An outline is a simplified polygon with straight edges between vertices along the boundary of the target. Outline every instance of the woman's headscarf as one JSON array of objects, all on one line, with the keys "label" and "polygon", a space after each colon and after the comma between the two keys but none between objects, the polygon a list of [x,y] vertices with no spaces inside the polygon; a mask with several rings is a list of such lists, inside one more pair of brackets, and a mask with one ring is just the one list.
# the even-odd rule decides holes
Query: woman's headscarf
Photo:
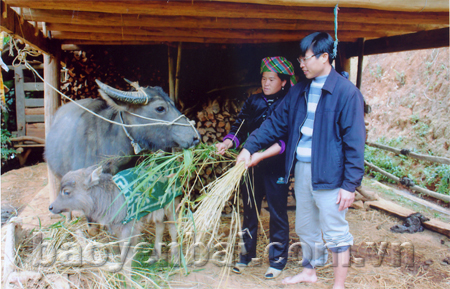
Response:
[{"label": "woman's headscarf", "polygon": [[280,56],[276,56],[278,57],[267,57],[262,59],[260,73],[267,72],[272,72],[290,75],[290,80],[291,86],[295,85],[296,84],[296,80],[292,63],[285,58]]}]

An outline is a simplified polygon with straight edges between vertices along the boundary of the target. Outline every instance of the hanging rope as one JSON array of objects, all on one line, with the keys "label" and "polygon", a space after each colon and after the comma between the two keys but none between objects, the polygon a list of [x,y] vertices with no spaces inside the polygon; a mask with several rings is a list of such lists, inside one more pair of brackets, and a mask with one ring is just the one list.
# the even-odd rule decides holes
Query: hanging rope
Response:
[{"label": "hanging rope", "polygon": [[337,34],[338,24],[337,20],[338,16],[338,12],[339,8],[337,3],[334,9],[334,13],[335,17],[334,21],[335,29],[335,38],[333,52],[332,58],[336,60],[337,54],[338,39]]}]

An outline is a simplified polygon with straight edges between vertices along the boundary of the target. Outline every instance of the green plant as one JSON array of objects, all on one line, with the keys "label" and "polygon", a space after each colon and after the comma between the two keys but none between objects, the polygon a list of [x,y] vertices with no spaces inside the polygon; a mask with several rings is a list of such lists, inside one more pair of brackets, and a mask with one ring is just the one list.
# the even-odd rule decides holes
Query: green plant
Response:
[{"label": "green plant", "polygon": [[17,152],[11,145],[11,136],[10,132],[5,129],[1,128],[1,156],[2,164],[8,160],[14,157]]},{"label": "green plant", "polygon": [[396,73],[396,79],[399,85],[400,88],[401,86],[405,85],[406,81],[406,77],[404,72],[401,72],[401,73],[394,69],[394,70]]},{"label": "green plant", "polygon": [[379,64],[377,64],[376,67],[376,74],[375,76],[378,81],[380,81],[384,73],[384,71],[381,65]]},{"label": "green plant", "polygon": [[416,124],[420,119],[420,116],[416,114],[414,114],[410,116],[410,120],[412,124]]},{"label": "green plant", "polygon": [[422,122],[417,122],[413,127],[413,128],[416,132],[419,137],[423,137],[427,135],[429,131],[429,127],[426,123]]},{"label": "green plant", "polygon": [[[450,195],[450,166],[446,165],[430,164],[429,162],[417,160],[401,154],[397,155],[393,153],[372,147],[366,146],[365,153],[365,160],[377,166],[385,171],[394,175],[399,178],[406,176],[414,181],[417,186],[424,187],[439,193]],[[384,144],[394,147],[400,148],[404,148],[401,137],[389,140],[383,137],[376,141],[377,143]],[[366,167],[366,173],[381,181],[396,183],[381,174],[373,171]],[[414,148],[411,152],[417,152]],[[433,154],[432,152],[428,151],[428,154]]]}]

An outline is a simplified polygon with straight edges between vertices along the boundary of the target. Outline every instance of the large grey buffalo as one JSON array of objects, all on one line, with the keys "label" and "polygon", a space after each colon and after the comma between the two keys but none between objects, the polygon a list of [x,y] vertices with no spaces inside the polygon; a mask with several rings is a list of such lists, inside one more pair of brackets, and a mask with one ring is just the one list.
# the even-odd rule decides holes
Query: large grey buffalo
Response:
[{"label": "large grey buffalo", "polygon": [[[63,105],[56,113],[46,139],[45,158],[52,172],[60,178],[68,172],[96,164],[106,158],[114,156],[128,156],[143,150],[164,149],[174,147],[189,148],[199,142],[199,134],[192,124],[174,107],[174,103],[160,87],[141,87],[136,83],[131,84],[137,91],[121,91],[96,80],[100,88],[99,92],[103,99],[85,99]],[[125,157],[115,163],[116,172],[129,166],[131,158]],[[142,125],[133,127],[125,127],[108,122],[104,119],[128,125]],[[103,117],[102,119],[81,108],[77,104]],[[151,123],[158,125],[145,126]],[[176,120],[173,124],[167,124]],[[154,120],[160,120],[162,123]]]}]

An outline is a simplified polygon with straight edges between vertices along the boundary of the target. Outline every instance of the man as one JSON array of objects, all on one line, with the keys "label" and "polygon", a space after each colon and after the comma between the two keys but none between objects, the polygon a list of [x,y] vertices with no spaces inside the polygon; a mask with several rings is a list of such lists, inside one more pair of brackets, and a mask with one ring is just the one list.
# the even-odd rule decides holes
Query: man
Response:
[{"label": "man", "polygon": [[329,34],[322,32],[316,32],[304,38],[300,43],[300,54],[299,63],[307,79],[291,88],[283,101],[270,117],[263,123],[259,129],[250,135],[242,151],[238,157],[237,162],[243,161],[250,167],[252,154],[282,138],[287,138],[286,151],[285,182],[294,167],[295,179],[295,193],[297,206],[296,221],[296,231],[302,243],[303,263],[304,270],[297,275],[283,279],[283,284],[293,284],[301,282],[317,282],[316,267],[324,265],[327,259],[327,248],[332,251],[335,277],[334,289],[344,288],[350,256],[350,246],[354,243],[345,216],[348,207],[353,203],[355,189],[360,185],[364,172],[364,153],[365,133],[363,103],[363,98],[359,90],[349,81],[336,72],[332,66],[333,56],[333,40]]}]

